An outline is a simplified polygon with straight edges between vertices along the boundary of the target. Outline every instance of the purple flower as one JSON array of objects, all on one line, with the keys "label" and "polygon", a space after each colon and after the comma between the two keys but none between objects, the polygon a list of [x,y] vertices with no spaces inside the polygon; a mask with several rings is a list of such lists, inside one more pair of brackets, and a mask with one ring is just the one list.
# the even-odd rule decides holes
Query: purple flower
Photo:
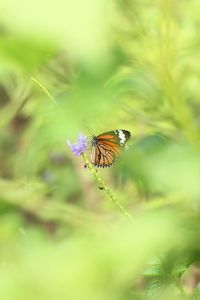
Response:
[{"label": "purple flower", "polygon": [[75,156],[80,156],[85,150],[87,146],[87,137],[85,136],[81,133],[79,133],[77,141],[77,143],[73,144],[68,139],[67,144]]}]

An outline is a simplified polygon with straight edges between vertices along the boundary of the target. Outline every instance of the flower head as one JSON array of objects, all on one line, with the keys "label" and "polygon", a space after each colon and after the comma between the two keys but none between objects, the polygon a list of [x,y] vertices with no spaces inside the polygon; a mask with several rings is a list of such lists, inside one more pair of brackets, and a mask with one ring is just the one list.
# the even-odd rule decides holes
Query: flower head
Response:
[{"label": "flower head", "polygon": [[80,156],[85,150],[87,146],[87,137],[85,136],[81,133],[79,133],[77,141],[77,143],[73,144],[68,139],[67,144],[75,156]]}]

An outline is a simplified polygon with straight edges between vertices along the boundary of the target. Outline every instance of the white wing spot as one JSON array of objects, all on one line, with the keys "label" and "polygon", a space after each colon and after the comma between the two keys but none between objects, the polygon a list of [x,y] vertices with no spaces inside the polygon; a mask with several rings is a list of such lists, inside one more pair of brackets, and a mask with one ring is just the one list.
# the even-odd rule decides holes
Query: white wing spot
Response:
[{"label": "white wing spot", "polygon": [[124,144],[126,139],[125,135],[122,130],[118,130],[119,137],[120,141],[120,144],[123,145]]}]

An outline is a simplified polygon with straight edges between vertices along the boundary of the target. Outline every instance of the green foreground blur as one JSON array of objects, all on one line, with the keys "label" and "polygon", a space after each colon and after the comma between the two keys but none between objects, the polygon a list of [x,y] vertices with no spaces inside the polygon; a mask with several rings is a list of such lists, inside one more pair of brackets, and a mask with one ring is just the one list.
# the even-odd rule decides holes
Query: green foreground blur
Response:
[{"label": "green foreground blur", "polygon": [[[200,238],[200,74],[200,43],[199,38],[200,4],[199,0],[111,0],[26,1],[1,0],[0,7],[0,205],[0,300],[164,300],[200,299]],[[113,168],[97,170],[125,210],[134,218],[131,222],[99,186],[89,169],[85,167],[81,157],[75,157],[66,145],[67,140],[75,141],[79,131],[89,137],[115,129],[126,129],[132,133],[128,149],[124,151]],[[90,157],[90,148],[85,152]]]}]

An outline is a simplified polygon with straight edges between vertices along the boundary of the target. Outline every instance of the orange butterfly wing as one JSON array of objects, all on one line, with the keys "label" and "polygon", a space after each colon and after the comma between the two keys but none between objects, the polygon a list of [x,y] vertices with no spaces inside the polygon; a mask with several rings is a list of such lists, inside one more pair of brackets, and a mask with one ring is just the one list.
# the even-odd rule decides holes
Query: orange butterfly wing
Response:
[{"label": "orange butterfly wing", "polygon": [[[96,137],[92,147],[92,151],[90,160],[93,165],[100,167],[109,167],[115,162],[116,158],[120,153],[124,145],[125,141],[129,139],[131,134],[127,131],[121,130],[116,131],[112,131],[104,134],[102,134]],[[121,133],[124,137],[123,144],[121,144],[121,142],[120,138],[117,134],[118,132],[122,132]]]}]

